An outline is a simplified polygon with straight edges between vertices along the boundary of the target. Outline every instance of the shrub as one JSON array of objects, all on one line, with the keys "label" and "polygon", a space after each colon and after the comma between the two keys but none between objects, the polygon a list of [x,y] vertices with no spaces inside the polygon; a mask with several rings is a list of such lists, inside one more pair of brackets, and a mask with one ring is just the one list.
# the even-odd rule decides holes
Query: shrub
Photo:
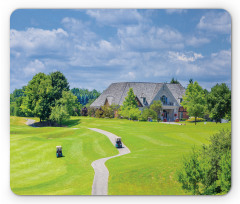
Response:
[{"label": "shrub", "polygon": [[93,117],[95,117],[95,109],[91,107],[89,108],[88,109],[88,116]]},{"label": "shrub", "polygon": [[102,117],[105,118],[113,118],[114,116],[114,112],[111,108],[110,106],[105,105],[101,107],[102,111]]},{"label": "shrub", "polygon": [[100,109],[96,109],[95,113],[95,117],[98,118],[102,118],[103,112],[101,108]]},{"label": "shrub", "polygon": [[157,119],[157,114],[154,110],[150,109],[146,109],[148,108],[144,109],[141,115],[140,120],[145,121],[147,121],[149,117],[153,119]]},{"label": "shrub", "polygon": [[[194,122],[195,122],[195,117],[190,117],[190,118],[185,121]],[[206,120],[202,118],[198,118],[197,116],[196,121],[199,122],[206,121]]]},{"label": "shrub", "polygon": [[133,120],[138,120],[140,118],[141,112],[138,108],[133,108],[131,109],[130,109],[129,113],[129,117]]},{"label": "shrub", "polygon": [[222,130],[218,133],[210,137],[210,145],[208,146],[203,145],[201,149],[197,151],[194,149],[190,155],[190,157],[185,159],[182,167],[178,172],[178,179],[184,189],[190,190],[194,194],[210,195],[221,194],[227,193],[231,187],[231,132]]},{"label": "shrub", "polygon": [[62,123],[70,118],[70,116],[66,107],[61,105],[58,105],[53,108],[52,109],[51,115],[50,116],[50,120],[59,124],[60,124],[61,127]]}]

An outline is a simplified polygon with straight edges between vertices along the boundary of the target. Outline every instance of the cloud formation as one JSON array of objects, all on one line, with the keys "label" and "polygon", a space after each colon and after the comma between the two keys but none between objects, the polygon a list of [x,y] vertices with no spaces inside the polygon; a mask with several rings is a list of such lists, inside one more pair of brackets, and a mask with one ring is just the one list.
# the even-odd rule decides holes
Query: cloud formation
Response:
[{"label": "cloud formation", "polygon": [[198,29],[205,30],[211,32],[218,32],[223,33],[230,34],[231,30],[231,17],[229,13],[225,11],[221,12],[213,12],[211,11],[202,16],[197,26]]},{"label": "cloud formation", "polygon": [[[194,29],[184,30],[177,23],[164,20],[168,17],[175,17],[176,21],[183,16],[189,24],[193,22],[189,20],[188,12],[176,10],[167,11],[163,10],[157,17],[158,10],[151,12],[148,10],[98,10],[84,10],[84,18],[70,16],[59,17],[59,23],[57,27],[53,28],[34,28],[30,26],[22,30],[14,28],[10,30],[11,64],[11,91],[15,88],[19,88],[27,83],[36,73],[41,72],[47,73],[59,70],[65,74],[70,83],[71,88],[75,87],[104,90],[111,82],[126,81],[137,81],[164,82],[168,81],[173,77],[177,78],[183,85],[187,84],[189,79],[192,78],[201,82],[209,89],[213,82],[225,82],[231,85],[231,51],[228,36],[231,35],[231,22],[228,15],[225,11],[219,11],[203,12],[202,15],[192,27]],[[227,42],[223,48],[219,48],[219,43],[224,43]],[[185,15],[178,15],[183,12]],[[216,21],[220,18],[220,22]]]}]

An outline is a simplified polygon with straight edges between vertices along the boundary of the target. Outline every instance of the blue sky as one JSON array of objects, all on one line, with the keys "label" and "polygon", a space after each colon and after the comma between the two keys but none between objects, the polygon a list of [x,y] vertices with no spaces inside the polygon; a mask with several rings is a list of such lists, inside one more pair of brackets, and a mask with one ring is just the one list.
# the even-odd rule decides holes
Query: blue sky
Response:
[{"label": "blue sky", "polygon": [[224,10],[200,10],[168,9],[139,10],[131,9],[99,10],[95,9],[65,10],[58,9],[52,10],[32,9],[28,10],[15,10],[11,16],[10,23],[10,78],[11,92],[16,88],[20,88],[28,83],[36,73],[43,72],[48,74],[59,69],[67,78],[71,87],[94,89],[102,91],[114,82],[128,81],[145,82],[169,82],[173,76],[186,87],[190,78],[199,82],[202,87],[209,89],[217,83],[225,83],[231,88],[231,16]]}]

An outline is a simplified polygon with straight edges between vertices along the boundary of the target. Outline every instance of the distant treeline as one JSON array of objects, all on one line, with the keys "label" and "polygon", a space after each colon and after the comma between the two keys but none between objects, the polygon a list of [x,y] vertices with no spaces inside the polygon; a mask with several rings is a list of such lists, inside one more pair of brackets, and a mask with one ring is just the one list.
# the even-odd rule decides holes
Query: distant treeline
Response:
[{"label": "distant treeline", "polygon": [[71,92],[77,97],[79,103],[83,105],[84,107],[87,104],[91,104],[95,99],[99,97],[101,93],[94,89],[91,91],[87,90],[89,89],[84,89],[74,88],[70,90],[72,91]]}]

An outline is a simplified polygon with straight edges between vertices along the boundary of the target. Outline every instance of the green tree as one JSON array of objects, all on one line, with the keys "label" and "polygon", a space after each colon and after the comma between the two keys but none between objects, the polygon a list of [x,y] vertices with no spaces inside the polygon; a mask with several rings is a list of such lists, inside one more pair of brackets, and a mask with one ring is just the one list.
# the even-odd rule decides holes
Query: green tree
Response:
[{"label": "green tree", "polygon": [[202,177],[202,170],[200,165],[199,156],[199,151],[196,150],[195,147],[192,150],[192,152],[189,158],[184,158],[184,161],[182,169],[178,173],[178,180],[181,184],[182,182],[182,188],[187,190],[191,191],[193,195],[199,195],[200,193],[199,187],[200,181]]},{"label": "green tree", "polygon": [[190,155],[190,156],[184,159],[182,168],[178,172],[178,181],[181,183],[183,188],[189,190],[194,194],[213,195],[218,194],[222,194],[226,193],[230,190],[231,186],[231,132],[223,130],[210,137],[210,146],[203,145],[201,149],[197,151],[194,149]]},{"label": "green tree", "polygon": [[170,82],[172,84],[179,84],[179,81],[176,79],[172,78]]},{"label": "green tree", "polygon": [[137,108],[138,106],[136,99],[136,97],[134,93],[132,88],[130,88],[128,92],[126,97],[125,98],[124,102],[123,103],[123,109],[126,109]]},{"label": "green tree", "polygon": [[62,105],[55,105],[57,106],[53,107],[51,112],[50,119],[51,121],[55,122],[61,126],[63,122],[64,122],[70,118],[70,116],[68,112],[67,107]]},{"label": "green tree", "polygon": [[221,83],[223,84],[217,84],[213,87],[212,88],[210,93],[208,94],[207,99],[208,109],[210,114],[210,118],[211,118],[217,121],[215,122],[221,121],[221,118],[231,118],[231,92],[230,90],[225,83]]},{"label": "green tree", "polygon": [[[120,108],[119,114],[125,118],[130,118],[130,110],[133,109],[139,108],[138,107],[138,103],[137,105],[136,97],[134,93],[132,88],[130,88],[127,94],[127,96],[126,96],[122,106]],[[135,114],[133,113],[137,111],[132,111],[132,114]]]},{"label": "green tree", "polygon": [[159,115],[161,110],[162,110],[162,102],[159,100],[155,101],[154,100],[153,104],[150,105],[150,109],[156,112],[157,116]]},{"label": "green tree", "polygon": [[40,118],[40,121],[48,119],[51,113],[51,103],[52,84],[51,80],[49,76],[44,74],[45,73],[37,73],[33,78],[28,84],[26,87],[25,94],[26,95],[23,100],[21,107],[24,113],[27,115],[31,114]]},{"label": "green tree", "polygon": [[61,105],[66,107],[66,111],[67,110],[69,115],[72,116],[75,114],[75,109],[78,108],[78,102],[77,98],[72,92],[68,91],[62,91],[62,96],[57,102],[56,100],[56,104]]},{"label": "green tree", "polygon": [[89,99],[87,104],[85,105],[88,109],[89,108],[91,104],[96,100],[94,99]]},{"label": "green tree", "polygon": [[52,72],[50,75],[51,82],[52,88],[51,98],[52,106],[55,106],[55,101],[60,99],[61,97],[62,99],[62,92],[65,91],[69,91],[69,84],[66,78],[60,71],[55,71],[57,72]]},{"label": "green tree", "polygon": [[183,101],[181,104],[187,111],[189,115],[190,116],[195,117],[195,126],[196,124],[196,118],[199,117],[203,117],[206,109],[206,98],[203,90],[201,86],[195,81],[194,83],[190,83],[187,88],[185,94],[185,96],[183,96]]}]

